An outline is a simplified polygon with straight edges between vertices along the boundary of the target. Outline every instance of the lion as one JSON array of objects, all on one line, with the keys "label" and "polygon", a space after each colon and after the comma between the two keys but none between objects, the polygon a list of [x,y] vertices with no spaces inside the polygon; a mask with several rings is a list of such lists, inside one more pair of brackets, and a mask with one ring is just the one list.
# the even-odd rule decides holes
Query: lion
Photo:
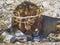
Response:
[{"label": "lion", "polygon": [[41,8],[35,4],[27,1],[25,1],[23,2],[16,7],[13,13],[14,15],[12,19],[12,26],[16,27],[15,28],[14,31],[15,31],[17,30],[15,29],[20,30],[25,34],[29,36],[27,37],[30,37],[36,33],[39,32],[38,34],[41,32],[42,28],[42,21]]}]

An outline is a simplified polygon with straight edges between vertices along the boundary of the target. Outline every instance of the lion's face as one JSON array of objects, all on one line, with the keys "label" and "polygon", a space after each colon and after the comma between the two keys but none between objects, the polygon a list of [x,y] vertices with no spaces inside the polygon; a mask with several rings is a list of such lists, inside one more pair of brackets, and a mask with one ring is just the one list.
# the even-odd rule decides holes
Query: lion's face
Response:
[{"label": "lion's face", "polygon": [[14,20],[17,24],[18,22],[18,26],[21,30],[21,28],[24,24],[24,28],[27,30],[30,30],[32,25],[34,25],[35,21],[36,23],[37,16],[27,16],[25,17],[15,18]]},{"label": "lion's face", "polygon": [[[14,14],[15,18],[14,16],[14,23],[12,24],[16,24],[18,29],[23,31],[24,33],[24,31],[27,32],[28,32],[29,29],[29,33],[31,31],[32,32],[36,29],[34,28],[39,28],[38,24],[39,26],[40,24],[40,19],[38,15],[38,12],[40,15],[38,8],[39,7],[34,4],[30,2],[24,2],[22,3],[16,7],[17,8],[13,11],[15,11]],[[38,19],[39,19],[39,20],[38,21]]]}]

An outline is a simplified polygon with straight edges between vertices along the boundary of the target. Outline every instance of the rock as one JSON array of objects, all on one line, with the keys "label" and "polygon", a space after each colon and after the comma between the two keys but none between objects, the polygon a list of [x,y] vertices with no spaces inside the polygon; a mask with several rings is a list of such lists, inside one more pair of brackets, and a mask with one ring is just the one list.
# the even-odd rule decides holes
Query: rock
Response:
[{"label": "rock", "polygon": [[50,7],[49,2],[48,1],[44,1],[43,3],[43,7],[47,9],[51,8]]},{"label": "rock", "polygon": [[19,30],[17,31],[16,31],[14,36],[11,40],[12,43],[16,42],[16,40],[20,42],[24,42],[27,41],[27,38],[25,34],[24,34]]},{"label": "rock", "polygon": [[28,41],[28,44],[31,45],[32,45],[32,41]]},{"label": "rock", "polygon": [[39,42],[40,41],[40,37],[38,36],[36,38],[35,36],[33,40],[35,41],[33,42]]},{"label": "rock", "polygon": [[10,34],[7,32],[4,32],[1,34],[6,36]]},{"label": "rock", "polygon": [[60,5],[60,2],[56,2],[54,6],[56,9],[59,9],[60,7],[59,3]]},{"label": "rock", "polygon": [[14,3],[14,1],[12,0],[7,0],[6,3],[9,4]]},{"label": "rock", "polygon": [[15,43],[16,42],[16,38],[14,37],[13,36],[10,40],[11,43]]},{"label": "rock", "polygon": [[49,39],[47,40],[54,42],[58,40],[58,38],[57,38],[55,33],[50,33],[47,38]]},{"label": "rock", "polygon": [[19,42],[15,42],[15,44],[22,44]]},{"label": "rock", "polygon": [[52,37],[56,35],[53,33],[51,33],[47,36]]},{"label": "rock", "polygon": [[[59,3],[60,5],[60,2],[55,0],[51,1],[51,0],[46,1],[48,0],[44,1],[43,0],[42,4],[44,8],[45,11],[41,13],[44,15],[57,18],[60,18],[60,12],[59,14],[60,11],[54,11],[56,10],[60,10],[59,7],[60,9]],[[57,13],[58,13],[58,14],[57,15]]]},{"label": "rock", "polygon": [[15,32],[15,36],[25,35],[19,30]]},{"label": "rock", "polygon": [[2,7],[0,10],[0,15],[4,14],[3,13]]},{"label": "rock", "polygon": [[11,35],[7,35],[3,41],[9,43],[10,43],[10,39],[14,36]]}]

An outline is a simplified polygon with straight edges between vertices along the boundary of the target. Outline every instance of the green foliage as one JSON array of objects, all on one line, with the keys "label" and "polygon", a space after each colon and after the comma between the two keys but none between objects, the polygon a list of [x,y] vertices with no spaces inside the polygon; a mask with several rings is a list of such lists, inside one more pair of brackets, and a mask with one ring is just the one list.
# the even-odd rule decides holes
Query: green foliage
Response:
[{"label": "green foliage", "polygon": [[11,32],[11,35],[14,35],[14,32]]},{"label": "green foliage", "polygon": [[2,28],[4,30],[8,28],[8,24],[4,24],[4,21],[2,24],[2,21],[6,20],[6,16],[2,16],[1,18],[0,16],[0,28]]},{"label": "green foliage", "polygon": [[8,24],[5,24],[1,26],[3,29],[4,30],[8,28]]},{"label": "green foliage", "polygon": [[6,36],[0,36],[0,40],[3,41]]}]

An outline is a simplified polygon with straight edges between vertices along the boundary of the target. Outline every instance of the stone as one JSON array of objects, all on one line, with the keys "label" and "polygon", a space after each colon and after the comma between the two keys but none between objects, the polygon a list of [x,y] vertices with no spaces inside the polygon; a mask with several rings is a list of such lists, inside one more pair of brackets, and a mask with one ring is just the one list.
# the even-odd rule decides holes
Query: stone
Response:
[{"label": "stone", "polygon": [[14,1],[12,0],[7,0],[6,3],[9,4],[14,3]]},{"label": "stone", "polygon": [[4,32],[0,35],[5,35],[6,36],[10,34],[8,32]]},{"label": "stone", "polygon": [[39,42],[40,41],[40,37],[38,36],[36,38],[35,36],[33,40],[35,41],[33,42]]},{"label": "stone", "polygon": [[22,44],[20,42],[16,42],[15,44]]},{"label": "stone", "polygon": [[7,35],[3,41],[9,43],[10,43],[10,39],[14,36],[11,35]]},{"label": "stone", "polygon": [[19,30],[15,32],[15,36],[25,35]]},{"label": "stone", "polygon": [[19,30],[17,31],[16,31],[14,36],[12,37],[11,41],[13,44],[16,40],[22,42],[28,41],[27,40],[27,38],[25,34],[24,34]]}]

